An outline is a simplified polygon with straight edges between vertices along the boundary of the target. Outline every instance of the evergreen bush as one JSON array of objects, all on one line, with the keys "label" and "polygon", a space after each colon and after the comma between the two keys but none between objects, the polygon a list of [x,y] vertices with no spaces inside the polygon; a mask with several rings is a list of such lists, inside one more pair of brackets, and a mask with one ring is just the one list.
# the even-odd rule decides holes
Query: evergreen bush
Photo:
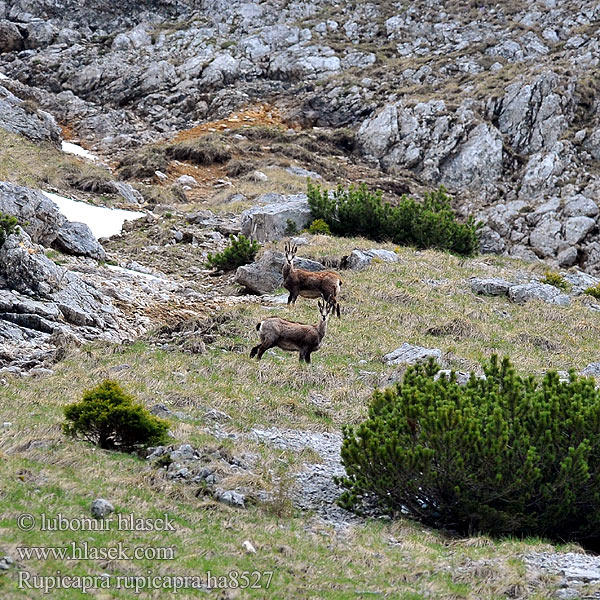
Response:
[{"label": "evergreen bush", "polygon": [[375,503],[387,513],[411,517],[428,525],[465,533],[480,532],[496,535],[530,535],[596,544],[600,537],[600,395],[592,379],[576,376],[572,371],[568,381],[560,381],[557,372],[549,372],[539,381],[532,377],[519,377],[506,357],[501,363],[494,355],[484,367],[486,379],[478,379],[473,375],[465,386],[458,385],[455,376],[433,380],[438,367],[433,363],[409,368],[400,385],[374,393],[367,418],[360,426],[344,428],[342,459],[348,475],[338,481],[345,489],[339,504],[349,509],[360,510],[364,502]]},{"label": "evergreen bush", "polygon": [[207,257],[206,266],[212,268],[223,271],[233,270],[240,266],[253,262],[260,247],[259,243],[246,238],[243,234],[236,236],[230,235],[230,242],[228,247],[222,252],[214,254],[209,253]]},{"label": "evergreen bush", "polygon": [[63,425],[63,431],[69,435],[87,440],[105,449],[115,449],[125,451],[131,451],[137,448],[165,443],[168,426],[167,422],[154,416],[140,404],[136,403],[133,397],[125,392],[115,381],[107,380],[96,387],[84,393],[82,401],[68,405],[64,409],[64,414],[67,420]]},{"label": "evergreen bush", "polygon": [[400,245],[409,245],[421,248],[435,248],[448,250],[461,255],[471,255],[475,253],[478,243],[476,232],[479,226],[470,216],[465,223],[459,223],[451,206],[449,197],[443,187],[426,195],[422,203],[404,195],[396,206],[383,201],[381,191],[370,192],[364,184],[357,188],[352,186],[346,190],[340,186],[332,193],[309,181],[307,195],[313,218],[325,221],[333,234],[343,236],[361,236],[377,241],[390,241]]},{"label": "evergreen bush", "polygon": [[331,235],[331,231],[328,224],[322,219],[316,219],[309,225],[308,232],[311,234],[316,234]]},{"label": "evergreen bush", "polygon": [[18,224],[17,220],[14,216],[5,214],[0,212],[0,247],[3,245],[7,237],[15,231]]}]

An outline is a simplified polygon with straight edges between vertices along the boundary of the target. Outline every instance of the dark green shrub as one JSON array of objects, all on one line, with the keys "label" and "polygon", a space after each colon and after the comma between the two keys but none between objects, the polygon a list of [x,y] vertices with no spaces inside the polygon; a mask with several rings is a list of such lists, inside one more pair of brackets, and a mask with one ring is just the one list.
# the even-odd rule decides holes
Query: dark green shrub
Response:
[{"label": "dark green shrub", "polygon": [[15,231],[18,224],[16,217],[2,213],[0,211],[0,247],[3,245],[7,237]]},{"label": "dark green shrub", "polygon": [[498,535],[532,535],[591,543],[600,540],[600,395],[591,379],[580,377],[571,372],[569,381],[561,382],[556,372],[548,372],[541,381],[516,375],[507,358],[500,363],[495,355],[484,368],[486,380],[472,377],[464,387],[458,385],[454,376],[433,381],[437,366],[433,362],[408,369],[402,383],[374,394],[366,421],[354,428],[345,428],[341,455],[348,476],[340,480],[345,490],[339,502],[346,508],[360,510],[363,501],[374,502],[389,513],[409,516],[428,525],[450,529],[461,533],[482,532]]},{"label": "dark green shrub", "polygon": [[308,187],[308,200],[313,218],[325,220],[333,234],[343,236],[362,236],[377,241],[391,241],[400,245],[409,245],[421,248],[435,248],[449,250],[458,254],[469,255],[475,253],[478,243],[476,232],[479,226],[470,216],[465,223],[459,223],[450,204],[450,200],[443,187],[426,195],[422,204],[404,195],[396,206],[382,201],[381,191],[371,192],[363,185],[346,190],[339,186],[333,193],[314,185],[309,180]]},{"label": "dark green shrub", "polygon": [[546,284],[551,285],[563,291],[567,291],[571,288],[569,284],[560,274],[549,271],[547,271],[544,276],[541,280],[541,282]]},{"label": "dark green shrub", "polygon": [[68,405],[63,410],[68,423],[62,425],[64,432],[71,436],[85,439],[105,449],[115,449],[125,451],[131,451],[137,448],[165,443],[168,426],[167,422],[154,416],[140,404],[136,403],[133,397],[125,392],[115,381],[106,380],[95,388],[84,393],[82,401]]},{"label": "dark green shrub", "polygon": [[291,219],[287,219],[286,222],[285,235],[290,236],[296,235],[298,232],[298,227],[296,223],[296,222]]},{"label": "dark green shrub", "polygon": [[207,257],[206,266],[212,268],[223,271],[232,270],[240,266],[253,262],[260,247],[258,242],[250,240],[241,234],[237,236],[230,235],[230,244],[224,251],[216,254],[209,253]]},{"label": "dark green shrub", "polygon": [[316,219],[309,225],[308,232],[311,234],[315,234],[332,235],[328,224],[322,219]]}]

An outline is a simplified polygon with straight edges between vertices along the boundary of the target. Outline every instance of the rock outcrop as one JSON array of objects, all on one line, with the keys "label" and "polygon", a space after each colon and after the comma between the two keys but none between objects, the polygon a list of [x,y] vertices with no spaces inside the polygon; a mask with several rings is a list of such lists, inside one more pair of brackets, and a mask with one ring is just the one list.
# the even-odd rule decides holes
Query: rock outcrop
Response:
[{"label": "rock outcrop", "polygon": [[244,235],[260,242],[279,240],[301,230],[308,225],[311,219],[311,214],[306,195],[284,196],[277,194],[267,194],[262,197],[267,204],[260,204],[242,213],[241,218],[241,231]]},{"label": "rock outcrop", "polygon": [[39,191],[5,182],[0,182],[0,212],[17,217],[19,223],[31,238],[34,243],[38,243],[48,248],[55,247],[69,254],[87,256],[101,261],[106,258],[105,251],[93,235],[89,227],[83,223],[69,222],[60,212],[57,207],[49,198]]}]

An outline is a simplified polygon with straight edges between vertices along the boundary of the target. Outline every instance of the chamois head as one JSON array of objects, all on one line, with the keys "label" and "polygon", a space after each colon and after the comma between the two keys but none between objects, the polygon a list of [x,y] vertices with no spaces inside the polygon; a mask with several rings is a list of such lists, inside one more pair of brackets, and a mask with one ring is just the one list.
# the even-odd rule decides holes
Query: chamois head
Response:
[{"label": "chamois head", "polygon": [[292,246],[291,243],[287,242],[285,246],[285,255],[286,261],[289,266],[292,266],[292,263],[296,255],[297,251],[297,247],[296,245]]},{"label": "chamois head", "polygon": [[319,311],[321,315],[322,321],[326,322],[330,314],[332,313],[336,306],[336,302],[333,302],[329,299],[327,302],[319,300],[318,305]]}]

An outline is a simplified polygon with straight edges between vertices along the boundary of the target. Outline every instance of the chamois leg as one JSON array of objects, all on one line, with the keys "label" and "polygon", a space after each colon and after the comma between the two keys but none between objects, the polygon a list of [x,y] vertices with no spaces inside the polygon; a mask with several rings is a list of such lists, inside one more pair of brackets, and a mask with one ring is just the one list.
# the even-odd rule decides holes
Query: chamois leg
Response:
[{"label": "chamois leg", "polygon": [[302,362],[310,363],[310,351],[300,351],[299,354],[299,361]]},{"label": "chamois leg", "polygon": [[340,318],[341,320],[341,313],[339,301],[338,303],[336,299],[336,314],[339,320]]},{"label": "chamois leg", "polygon": [[268,341],[266,341],[259,345],[259,346],[257,350],[257,359],[260,360],[265,352],[269,349],[273,347],[275,344]]},{"label": "chamois leg", "polygon": [[295,294],[292,292],[291,291],[288,297],[287,304],[295,304],[298,294]]}]

